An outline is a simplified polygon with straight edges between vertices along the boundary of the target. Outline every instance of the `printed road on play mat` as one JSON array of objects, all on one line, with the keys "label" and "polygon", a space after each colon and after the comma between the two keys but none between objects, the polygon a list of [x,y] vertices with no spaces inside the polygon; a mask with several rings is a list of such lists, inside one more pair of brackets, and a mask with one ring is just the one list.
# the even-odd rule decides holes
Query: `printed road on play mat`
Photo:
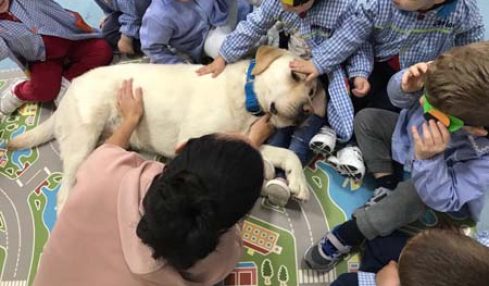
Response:
[{"label": "printed road on play mat", "polygon": [[[331,167],[320,161],[315,161],[304,170],[312,192],[311,199],[304,203],[292,201],[284,208],[273,207],[261,198],[243,224],[243,237],[245,248],[241,261],[225,281],[224,285],[272,285],[276,286],[295,285],[327,285],[342,273],[359,269],[359,255],[350,256],[332,271],[326,274],[307,269],[302,261],[302,256],[306,249],[318,240],[328,230],[350,217],[354,210],[365,202],[371,194],[369,183],[360,186],[337,174]],[[2,148],[8,140],[31,129],[51,115],[52,105],[27,104],[11,116],[0,123],[0,285],[31,285],[36,272],[42,251],[56,220],[55,203],[62,175],[62,168],[56,142],[51,142],[35,149],[9,152]],[[439,216],[430,210],[418,225],[410,226],[408,230],[415,230],[425,225],[432,226],[437,224]],[[0,92],[10,86],[16,79],[14,75],[2,76],[7,79],[0,80]],[[464,218],[454,218],[464,225],[471,224]]]}]

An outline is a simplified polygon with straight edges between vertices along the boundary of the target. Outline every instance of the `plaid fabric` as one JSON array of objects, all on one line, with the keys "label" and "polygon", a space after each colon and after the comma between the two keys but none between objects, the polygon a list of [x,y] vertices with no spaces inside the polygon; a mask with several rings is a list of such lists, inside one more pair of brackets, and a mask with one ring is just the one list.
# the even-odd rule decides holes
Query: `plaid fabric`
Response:
[{"label": "plaid fabric", "polygon": [[337,29],[334,35],[319,48],[313,51],[313,58],[322,73],[329,72],[346,59],[371,37],[374,47],[376,61],[385,61],[396,55],[400,57],[401,69],[419,62],[433,60],[440,54],[454,46],[466,44],[483,40],[484,28],[480,12],[475,0],[451,0],[432,10],[424,13],[402,11],[395,7],[392,0],[362,0],[356,7],[348,12],[349,16],[344,18],[341,28]]},{"label": "plaid fabric", "polygon": [[121,25],[120,30],[121,33],[130,37],[139,39],[139,30],[141,26],[142,18],[146,10],[150,4],[152,0],[94,0],[106,14],[110,14],[116,12],[121,12],[122,14],[118,20]]},{"label": "plaid fabric", "polygon": [[359,271],[358,274],[358,280],[359,286],[376,286],[376,275],[375,273],[371,273]]},{"label": "plaid fabric", "polygon": [[479,232],[475,235],[475,239],[482,244],[487,247],[489,247],[489,231],[481,231],[483,232]]},{"label": "plaid fabric", "polygon": [[[247,20],[240,23],[234,32],[229,35],[221,47],[220,53],[227,62],[235,62],[246,55],[277,21],[283,23],[284,31],[292,36],[294,40],[305,43],[315,57],[321,54],[322,44],[334,33],[346,12],[353,7],[354,1],[345,1],[337,0],[319,1],[307,12],[303,18],[294,13],[284,11],[278,0],[265,0],[260,7],[248,16]],[[327,87],[330,97],[330,101],[328,105],[328,120],[331,127],[335,129],[340,140],[345,142],[349,140],[353,133],[353,108],[349,93],[349,88],[346,81],[347,77],[343,68],[337,65],[332,72],[327,73],[331,85]],[[363,76],[368,77],[369,72],[363,72],[372,61],[364,57],[372,56],[367,47],[362,52],[354,55],[348,62],[349,69],[355,72],[353,76]],[[298,36],[302,40],[296,40]],[[303,47],[303,51],[308,49]]]},{"label": "plaid fabric", "polygon": [[23,60],[32,61],[45,60],[45,48],[42,40],[41,35],[45,35],[54,36],[71,40],[80,40],[99,37],[101,36],[97,30],[86,24],[78,13],[65,10],[57,3],[53,0],[31,1],[26,1],[12,0],[10,8],[10,12],[22,22],[17,22],[5,20],[0,20],[0,60],[10,57],[19,63]]}]

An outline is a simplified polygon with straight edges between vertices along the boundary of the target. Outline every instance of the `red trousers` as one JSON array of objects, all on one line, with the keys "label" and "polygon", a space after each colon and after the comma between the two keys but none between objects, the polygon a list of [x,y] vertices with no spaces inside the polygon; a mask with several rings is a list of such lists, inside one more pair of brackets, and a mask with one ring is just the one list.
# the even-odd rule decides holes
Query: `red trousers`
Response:
[{"label": "red trousers", "polygon": [[42,36],[45,45],[46,55],[46,61],[29,62],[30,79],[16,86],[14,93],[19,99],[27,101],[38,101],[43,102],[55,100],[60,90],[62,76],[70,81],[74,78],[96,67],[107,65],[112,61],[112,49],[104,39],[91,39],[74,41],[52,36]]}]

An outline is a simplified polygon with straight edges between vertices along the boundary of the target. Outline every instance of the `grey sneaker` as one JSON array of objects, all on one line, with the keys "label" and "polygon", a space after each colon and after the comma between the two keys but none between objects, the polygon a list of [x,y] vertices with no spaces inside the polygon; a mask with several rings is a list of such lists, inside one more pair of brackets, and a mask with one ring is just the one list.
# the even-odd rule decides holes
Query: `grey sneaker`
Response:
[{"label": "grey sneaker", "polygon": [[291,192],[286,180],[283,178],[277,178],[270,180],[266,183],[262,193],[267,197],[269,202],[275,205],[283,207],[287,204],[291,196]]},{"label": "grey sneaker", "polygon": [[8,89],[3,92],[1,97],[0,98],[0,117],[6,116],[12,113],[26,102],[20,99],[15,95],[14,91],[17,85],[25,81],[26,80],[20,80],[15,83]]},{"label": "grey sneaker", "polygon": [[[313,245],[307,249],[304,255],[304,260],[307,265],[312,269],[320,271],[328,272],[334,268],[341,260],[343,257],[351,251],[351,247],[342,244],[336,237],[332,232],[328,232],[318,243]],[[330,256],[325,254],[321,246],[326,243],[327,239],[337,250],[334,254]]]}]

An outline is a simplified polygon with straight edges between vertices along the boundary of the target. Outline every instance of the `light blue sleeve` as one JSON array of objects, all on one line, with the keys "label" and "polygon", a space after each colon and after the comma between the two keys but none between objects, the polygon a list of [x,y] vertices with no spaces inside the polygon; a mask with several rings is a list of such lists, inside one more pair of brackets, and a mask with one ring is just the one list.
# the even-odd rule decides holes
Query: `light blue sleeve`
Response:
[{"label": "light blue sleeve", "polygon": [[11,51],[10,49],[2,38],[0,38],[0,61],[9,58],[11,55]]},{"label": "light blue sleeve", "polygon": [[220,49],[219,54],[229,63],[236,62],[248,53],[262,37],[266,35],[268,30],[275,24],[281,11],[280,4],[275,0],[265,0],[255,11],[249,14],[245,21],[241,21],[235,30],[229,35],[226,38]]},{"label": "light blue sleeve", "polygon": [[162,63],[167,64],[184,63],[185,61],[169,49],[168,45],[174,31],[170,22],[159,16],[157,9],[152,10],[148,9],[148,12],[144,15],[140,33],[141,49],[150,59],[151,63]]},{"label": "light blue sleeve", "polygon": [[312,60],[315,66],[318,70],[320,74],[325,74],[330,72],[338,65],[344,62],[368,40],[374,30],[375,18],[378,8],[377,0],[365,0],[356,6],[352,6],[340,24],[340,28],[335,31],[331,37],[316,48],[312,50]]},{"label": "light blue sleeve", "polygon": [[455,38],[455,45],[460,46],[466,45],[472,43],[482,41],[484,38],[485,29],[484,26],[482,16],[478,7],[476,0],[465,0],[465,12],[463,18],[460,22],[460,29],[457,34]]},{"label": "light blue sleeve", "polygon": [[418,194],[424,203],[435,210],[442,212],[449,212],[458,211],[467,203],[473,200],[480,200],[489,187],[489,156],[485,156],[472,160],[462,162],[458,162],[451,166],[447,165],[444,154],[440,154],[428,160],[415,160],[413,164],[412,173],[412,178]]},{"label": "light blue sleeve", "polygon": [[404,93],[401,88],[402,77],[404,73],[407,69],[405,69],[400,71],[393,75],[389,81],[387,88],[388,95],[391,102],[394,106],[403,109],[410,108],[414,104],[418,104],[418,101],[422,94],[422,90],[414,93]]},{"label": "light blue sleeve", "polygon": [[361,77],[368,78],[371,74],[373,70],[374,62],[374,52],[372,44],[370,42],[366,42],[362,44],[359,50],[352,55],[346,62],[346,71],[349,78]]},{"label": "light blue sleeve", "polygon": [[121,33],[132,38],[139,38],[139,30],[141,26],[141,17],[138,12],[135,1],[144,1],[142,0],[117,0],[118,6],[120,9],[121,14],[118,19],[121,25],[120,30]]}]

